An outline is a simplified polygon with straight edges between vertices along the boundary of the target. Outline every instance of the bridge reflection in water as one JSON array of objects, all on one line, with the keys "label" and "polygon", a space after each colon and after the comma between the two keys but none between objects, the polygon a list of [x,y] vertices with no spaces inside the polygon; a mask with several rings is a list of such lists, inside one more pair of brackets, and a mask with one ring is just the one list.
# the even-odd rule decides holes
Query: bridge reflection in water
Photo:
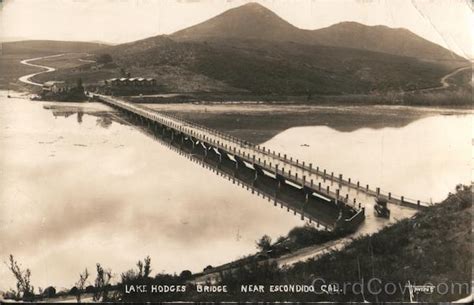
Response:
[{"label": "bridge reflection in water", "polygon": [[[131,122],[143,126],[155,137],[172,149],[196,163],[217,173],[233,183],[237,184],[254,193],[268,199],[275,205],[284,208],[317,227],[327,230],[343,229],[353,231],[362,223],[365,217],[364,209],[356,199],[341,195],[339,189],[331,190],[329,186],[324,187],[320,182],[316,184],[313,179],[307,179],[304,171],[295,171],[292,164],[273,159],[252,144],[242,140],[180,119],[176,117],[156,112],[146,108],[104,95],[94,95],[95,98],[125,113]],[[293,162],[292,158],[288,159],[285,154],[284,159]]]}]

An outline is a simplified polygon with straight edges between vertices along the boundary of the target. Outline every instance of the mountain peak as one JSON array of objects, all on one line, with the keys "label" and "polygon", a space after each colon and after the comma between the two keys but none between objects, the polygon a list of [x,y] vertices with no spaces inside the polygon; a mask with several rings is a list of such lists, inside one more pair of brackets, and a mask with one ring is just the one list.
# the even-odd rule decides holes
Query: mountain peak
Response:
[{"label": "mountain peak", "polygon": [[173,38],[179,40],[205,40],[211,38],[216,39],[226,39],[230,38],[245,39],[274,40],[283,40],[287,41],[298,37],[301,30],[292,25],[280,17],[272,11],[259,3],[252,2],[241,6],[230,9],[204,22],[177,32],[172,35]]},{"label": "mountain peak", "polygon": [[371,26],[352,21],[344,21],[325,28],[311,31],[297,28],[283,19],[271,10],[256,2],[251,2],[244,5],[230,9],[204,22],[177,32],[170,36],[173,40],[182,41],[231,40],[254,40],[278,42],[294,42],[302,44],[319,45],[357,49],[425,59],[446,60],[457,60],[461,58],[448,50],[417,35],[406,29],[400,28],[393,28],[383,25]]},{"label": "mountain peak", "polygon": [[346,21],[332,25],[328,27],[312,31],[313,43],[331,46],[342,47],[347,47],[391,54],[425,59],[446,60],[459,60],[461,58],[450,51],[415,34],[409,30],[404,28],[391,28],[385,25],[375,25],[371,26],[351,21]]},{"label": "mountain peak", "polygon": [[251,2],[247,3],[236,8],[250,8],[259,9],[270,10],[261,4],[256,2]]}]

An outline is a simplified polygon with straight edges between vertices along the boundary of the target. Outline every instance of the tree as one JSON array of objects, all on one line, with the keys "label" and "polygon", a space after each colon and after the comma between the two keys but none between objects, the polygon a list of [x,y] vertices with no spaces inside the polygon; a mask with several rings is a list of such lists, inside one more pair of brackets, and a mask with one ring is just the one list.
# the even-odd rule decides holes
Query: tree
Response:
[{"label": "tree", "polygon": [[88,285],[85,290],[86,293],[93,293],[95,290],[94,286],[92,285]]},{"label": "tree", "polygon": [[280,235],[277,239],[276,243],[280,243],[286,240],[287,238],[288,237],[281,236]]},{"label": "tree", "polygon": [[78,78],[76,82],[76,87],[79,88],[83,88],[83,82],[82,78]]},{"label": "tree", "polygon": [[140,259],[137,263],[138,270],[137,277],[140,278],[148,278],[151,272],[151,259],[148,255],[144,260],[143,263]]},{"label": "tree", "polygon": [[189,270],[184,270],[180,273],[179,277],[184,280],[189,280],[192,276],[192,272]]},{"label": "tree", "polygon": [[133,269],[129,269],[128,271],[121,273],[121,283],[124,284],[128,284],[133,282],[137,280],[138,278],[138,273]]},{"label": "tree", "polygon": [[82,302],[81,301],[81,294],[84,290],[89,274],[87,268],[83,271],[85,272],[80,273],[80,277],[77,283],[76,282],[77,292],[76,298],[78,303]]},{"label": "tree", "polygon": [[104,268],[98,263],[97,262],[96,268],[97,272],[97,276],[95,282],[95,293],[93,297],[93,301],[97,302],[98,301],[102,298],[103,302],[107,301],[108,297],[108,286],[112,277],[112,275],[111,270],[104,270]]},{"label": "tree", "polygon": [[44,297],[49,298],[51,298],[55,296],[56,294],[56,289],[54,287],[50,286],[46,288],[45,288],[43,292],[41,293]]},{"label": "tree", "polygon": [[77,297],[78,292],[79,294],[79,289],[75,286],[73,286],[69,291],[69,295],[73,295]]},{"label": "tree", "polygon": [[151,260],[150,256],[147,256],[144,260],[144,272],[143,276],[146,278],[148,278],[150,275],[152,270],[151,267]]},{"label": "tree", "polygon": [[270,237],[267,235],[263,235],[260,239],[256,241],[256,247],[261,251],[266,251],[270,250],[271,246],[271,237]]},{"label": "tree", "polygon": [[9,255],[9,261],[7,265],[9,269],[15,277],[17,282],[16,285],[17,289],[16,293],[16,297],[19,298],[19,297],[26,298],[30,297],[34,295],[34,287],[32,286],[30,281],[31,273],[30,269],[21,270],[20,266],[14,258],[12,254]]},{"label": "tree", "polygon": [[112,56],[110,54],[104,53],[106,54],[100,54],[97,58],[96,60],[98,64],[105,64],[109,63],[113,61]]},{"label": "tree", "polygon": [[147,256],[144,260],[144,261],[139,260],[136,265],[138,269],[138,270],[131,269],[121,274],[121,279],[123,284],[130,283],[131,283],[139,279],[145,278],[149,278],[150,275],[152,270],[151,267],[151,260],[150,256]]},{"label": "tree", "polygon": [[137,263],[138,271],[138,276],[139,278],[143,277],[143,263],[140,259]]}]

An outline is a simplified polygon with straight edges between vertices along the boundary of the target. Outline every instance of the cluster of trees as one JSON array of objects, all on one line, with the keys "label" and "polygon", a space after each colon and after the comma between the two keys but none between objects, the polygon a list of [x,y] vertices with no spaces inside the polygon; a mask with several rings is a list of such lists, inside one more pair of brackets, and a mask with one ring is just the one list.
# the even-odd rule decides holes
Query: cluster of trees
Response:
[{"label": "cluster of trees", "polygon": [[[31,272],[28,268],[24,270],[22,269],[20,264],[16,261],[13,255],[10,255],[7,264],[8,267],[16,279],[16,290],[12,289],[5,294],[5,298],[26,301],[31,301],[43,298],[50,298],[56,296],[56,290],[54,287],[50,286],[44,289],[38,288],[38,294],[35,294],[34,288],[31,284]],[[86,287],[86,285],[90,275],[87,269],[80,273],[79,278],[74,287],[67,293],[76,296],[77,302],[81,302],[81,297],[83,293],[94,293],[93,300],[96,301],[102,300],[104,301],[108,300],[108,290],[111,286],[110,281],[112,277],[112,273],[110,269],[104,269],[100,264],[96,264],[97,274],[94,286],[90,285]]]},{"label": "cluster of trees", "polygon": [[121,274],[121,280],[122,284],[130,284],[137,281],[138,280],[148,279],[150,276],[152,270],[151,267],[151,259],[148,255],[144,260],[144,261],[139,260],[136,265],[138,269],[130,269],[127,271]]},{"label": "cluster of trees", "polygon": [[9,269],[13,274],[16,280],[16,286],[17,290],[11,290],[8,292],[9,296],[13,296],[16,299],[22,298],[26,300],[31,299],[34,295],[34,288],[31,284],[31,273],[30,269],[22,270],[18,262],[14,259],[13,255],[10,255],[7,265]]},{"label": "cluster of trees", "polygon": [[113,62],[113,59],[111,55],[106,53],[105,53],[97,56],[96,61],[99,64],[105,64]]},{"label": "cluster of trees", "polygon": [[263,235],[260,239],[256,241],[256,247],[259,251],[264,252],[275,250],[287,249],[292,250],[296,250],[300,248],[312,245],[321,244],[345,236],[349,232],[339,231],[322,231],[310,225],[306,225],[294,228],[288,233],[286,237],[280,236],[273,244],[271,237],[267,235]]},{"label": "cluster of trees", "polygon": [[[81,302],[84,294],[93,294],[93,301],[114,301],[119,297],[118,292],[124,285],[143,284],[160,284],[179,285],[184,284],[194,276],[190,270],[185,270],[178,274],[158,274],[152,277],[151,257],[148,256],[136,263],[136,267],[128,270],[120,274],[120,282],[113,287],[111,281],[113,277],[112,270],[103,267],[100,263],[96,264],[96,276],[93,284],[88,285],[91,275],[87,268],[79,274],[79,278],[74,287],[64,294],[72,295],[76,297],[77,302]],[[295,249],[312,244],[325,242],[339,236],[334,233],[320,231],[310,226],[293,228],[286,237],[281,236],[273,244],[271,236],[264,235],[256,241],[256,247],[260,252],[265,254],[270,253],[280,255],[283,249]],[[236,264],[237,272],[221,272],[222,282],[231,285],[241,282],[253,283],[264,278],[273,278],[280,275],[276,265],[264,263],[254,257],[250,257]],[[56,295],[55,287],[49,287],[43,290],[39,289],[39,294],[35,295],[34,288],[31,284],[31,269],[22,270],[20,265],[11,254],[7,265],[17,280],[17,289],[8,293],[9,298],[29,300],[52,297]],[[207,266],[204,271],[213,269],[212,266]]]},{"label": "cluster of trees", "polygon": [[9,255],[9,260],[7,264],[9,269],[16,279],[16,290],[11,290],[4,294],[4,298],[11,299],[29,301],[39,300],[45,298],[50,298],[61,295],[69,295],[74,296],[79,304],[82,301],[84,294],[92,294],[93,301],[98,302],[117,301],[120,297],[119,289],[125,285],[138,284],[185,284],[193,275],[191,271],[187,270],[182,271],[179,275],[162,274],[158,274],[154,277],[151,276],[152,270],[150,256],[138,261],[135,268],[130,269],[120,274],[120,282],[115,285],[111,284],[113,274],[110,268],[105,268],[99,263],[96,264],[96,275],[93,284],[89,284],[91,275],[87,268],[79,274],[79,278],[75,285],[67,292],[57,293],[55,288],[51,286],[43,290],[39,287],[38,294],[35,294],[34,288],[31,284],[31,273],[30,269],[22,269],[20,264],[16,261],[13,255]]}]

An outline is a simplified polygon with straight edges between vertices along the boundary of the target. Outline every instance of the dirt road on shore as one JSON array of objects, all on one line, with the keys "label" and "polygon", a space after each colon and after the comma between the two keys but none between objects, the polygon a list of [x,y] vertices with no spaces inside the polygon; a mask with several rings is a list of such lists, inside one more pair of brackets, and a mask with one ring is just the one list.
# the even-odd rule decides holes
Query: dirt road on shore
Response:
[{"label": "dirt road on shore", "polygon": [[29,62],[39,60],[50,58],[57,57],[64,55],[65,54],[55,54],[57,55],[53,55],[40,57],[30,59],[22,60],[21,63],[22,64],[34,67],[45,69],[44,71],[37,72],[20,77],[19,80],[20,81],[26,84],[37,86],[41,86],[43,85],[30,80],[30,79],[35,76],[41,74],[55,71],[56,69],[51,67],[35,64]]},{"label": "dirt road on shore", "polygon": [[449,87],[453,85],[449,83],[448,80],[449,79],[459,73],[465,70],[472,69],[472,67],[470,66],[466,66],[457,69],[447,74],[440,79],[440,86],[416,90],[414,91],[421,92],[427,92],[440,90],[449,88]]}]

